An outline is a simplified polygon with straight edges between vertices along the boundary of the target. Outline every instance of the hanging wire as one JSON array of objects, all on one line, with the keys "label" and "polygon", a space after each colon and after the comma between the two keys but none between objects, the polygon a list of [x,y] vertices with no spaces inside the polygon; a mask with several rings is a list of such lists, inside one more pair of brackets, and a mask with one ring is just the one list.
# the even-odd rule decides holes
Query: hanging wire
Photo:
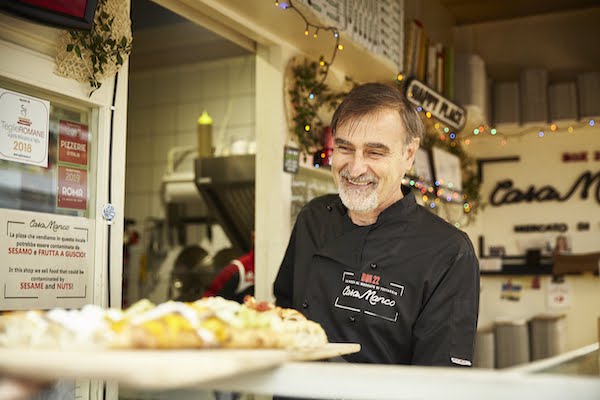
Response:
[{"label": "hanging wire", "polygon": [[292,0],[288,0],[284,1],[275,1],[275,5],[285,10],[291,10],[301,17],[305,25],[304,34],[308,36],[312,27],[314,31],[313,37],[317,38],[320,31],[328,31],[332,33],[335,39],[335,44],[330,58],[327,62],[322,56],[320,59],[321,72],[322,76],[319,82],[319,85],[323,84],[328,75],[330,66],[333,64],[336,58],[338,51],[343,50],[343,47],[340,43],[340,38],[339,29],[334,26],[330,26],[320,25],[309,21],[307,17],[293,4]]}]

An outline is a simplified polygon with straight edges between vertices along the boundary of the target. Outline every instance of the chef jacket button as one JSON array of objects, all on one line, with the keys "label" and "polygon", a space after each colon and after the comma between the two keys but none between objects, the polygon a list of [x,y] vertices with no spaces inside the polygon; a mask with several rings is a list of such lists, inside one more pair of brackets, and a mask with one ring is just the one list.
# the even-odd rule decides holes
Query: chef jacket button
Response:
[{"label": "chef jacket button", "polygon": [[309,305],[307,301],[305,301],[304,303],[303,301],[302,307],[304,308],[308,308]]},{"label": "chef jacket button", "polygon": [[332,211],[332,206],[331,205],[327,205],[326,207],[328,211]]},{"label": "chef jacket button", "polygon": [[356,320],[357,319],[353,316],[350,316],[349,319],[350,322],[355,322]]},{"label": "chef jacket button", "polygon": [[372,269],[376,269],[377,268],[377,264],[373,263],[371,263],[370,266]]}]

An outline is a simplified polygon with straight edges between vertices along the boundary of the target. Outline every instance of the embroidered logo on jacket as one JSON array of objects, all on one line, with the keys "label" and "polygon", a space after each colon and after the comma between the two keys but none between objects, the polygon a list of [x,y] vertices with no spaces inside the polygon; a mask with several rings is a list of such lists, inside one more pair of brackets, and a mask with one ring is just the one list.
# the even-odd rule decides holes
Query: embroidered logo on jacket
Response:
[{"label": "embroidered logo on jacket", "polygon": [[354,272],[345,271],[342,276],[342,280],[344,286],[340,294],[336,299],[334,305],[335,307],[356,312],[361,312],[367,315],[383,319],[392,322],[396,322],[398,318],[398,313],[394,307],[397,303],[397,298],[403,296],[404,292],[404,286],[398,283],[389,282],[389,287],[382,284],[381,276],[375,274],[361,273],[357,280]]}]

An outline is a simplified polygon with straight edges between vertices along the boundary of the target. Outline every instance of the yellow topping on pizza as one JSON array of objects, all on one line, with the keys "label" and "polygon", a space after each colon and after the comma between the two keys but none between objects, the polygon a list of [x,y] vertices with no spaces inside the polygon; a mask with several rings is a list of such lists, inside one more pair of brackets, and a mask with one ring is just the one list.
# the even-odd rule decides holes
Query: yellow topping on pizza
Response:
[{"label": "yellow topping on pizza", "polygon": [[270,303],[256,301],[253,297],[249,297],[241,304],[218,297],[202,298],[192,303],[169,301],[156,305],[147,300],[141,300],[125,310],[107,309],[92,305],[88,305],[79,310],[54,309],[44,312],[40,311],[12,312],[0,316],[0,346],[16,347],[61,348],[144,348],[157,349],[222,347],[249,348],[315,347],[327,343],[327,337],[319,324],[308,320],[298,311],[277,307]]}]

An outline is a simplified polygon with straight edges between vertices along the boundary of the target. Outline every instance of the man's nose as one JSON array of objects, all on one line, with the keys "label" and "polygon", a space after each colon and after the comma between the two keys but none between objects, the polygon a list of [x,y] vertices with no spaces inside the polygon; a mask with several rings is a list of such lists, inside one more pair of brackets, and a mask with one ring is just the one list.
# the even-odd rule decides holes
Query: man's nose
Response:
[{"label": "man's nose", "polygon": [[368,168],[366,161],[362,155],[357,152],[352,159],[349,164],[349,172],[352,177],[357,177],[367,172]]}]

